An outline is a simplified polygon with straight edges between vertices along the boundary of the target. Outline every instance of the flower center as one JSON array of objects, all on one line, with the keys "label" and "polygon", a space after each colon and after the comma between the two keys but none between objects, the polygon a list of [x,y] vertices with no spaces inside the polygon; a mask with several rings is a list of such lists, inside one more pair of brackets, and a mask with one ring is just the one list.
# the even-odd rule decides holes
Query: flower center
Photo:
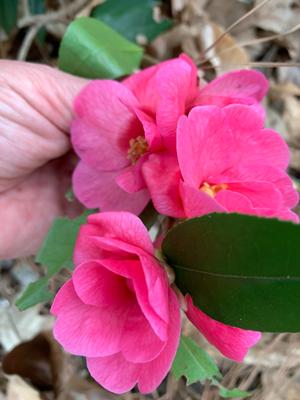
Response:
[{"label": "flower center", "polygon": [[132,165],[135,165],[136,163],[142,155],[146,153],[148,149],[148,144],[144,137],[140,136],[135,137],[137,138],[131,138],[129,142],[129,146],[127,158],[130,160]]},{"label": "flower center", "polygon": [[228,188],[228,185],[226,184],[222,184],[210,185],[209,183],[205,182],[204,182],[200,188],[200,190],[204,192],[213,198],[214,198],[219,191],[224,190]]}]

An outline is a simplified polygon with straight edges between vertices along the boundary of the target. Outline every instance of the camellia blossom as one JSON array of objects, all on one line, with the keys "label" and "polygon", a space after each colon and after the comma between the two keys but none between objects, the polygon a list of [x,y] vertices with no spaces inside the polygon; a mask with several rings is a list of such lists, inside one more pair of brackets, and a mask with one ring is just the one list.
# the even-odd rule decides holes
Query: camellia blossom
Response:
[{"label": "camellia blossom", "polygon": [[176,154],[176,130],[178,119],[183,115],[187,115],[196,105],[212,104],[223,106],[234,103],[240,103],[250,105],[258,103],[266,93],[268,86],[267,81],[261,73],[247,70],[230,72],[199,88],[197,77],[197,68],[185,54],[178,58],[164,62],[137,73],[122,82],[107,80],[95,80],[88,84],[76,98],[74,107],[75,117],[71,129],[71,137],[74,149],[80,159],[73,176],[73,184],[75,195],[87,208],[99,208],[104,211],[124,210],[139,214],[147,204],[150,198],[141,170],[150,155],[165,150],[172,154]]},{"label": "camellia blossom", "polygon": [[277,217],[284,220],[298,221],[298,216],[290,210],[298,202],[298,195],[285,171],[288,165],[289,155],[288,147],[278,133],[270,129],[264,129],[264,118],[255,106],[238,105],[234,104],[222,108],[215,106],[206,106],[196,107],[186,116],[182,116],[179,121],[177,131],[177,158],[165,152],[155,155],[151,155],[142,169],[155,207],[162,214],[178,218],[199,216],[214,212],[234,212],[271,217]]},{"label": "camellia blossom", "polygon": [[[145,227],[136,215],[125,212],[106,212],[89,216],[87,224],[81,227],[75,250],[75,270],[71,279],[62,286],[55,298],[51,311],[57,317],[54,329],[54,336],[68,352],[87,357],[87,366],[92,376],[105,388],[116,393],[123,393],[130,390],[137,384],[140,391],[146,393],[155,390],[169,371],[178,346],[181,326],[179,302],[174,291],[169,285],[167,274],[159,261],[155,258],[153,245]],[[257,343],[260,338],[260,333],[227,326],[210,318],[194,306],[191,297],[186,295],[187,316],[212,344],[216,346],[225,356],[241,362],[250,347]]]}]

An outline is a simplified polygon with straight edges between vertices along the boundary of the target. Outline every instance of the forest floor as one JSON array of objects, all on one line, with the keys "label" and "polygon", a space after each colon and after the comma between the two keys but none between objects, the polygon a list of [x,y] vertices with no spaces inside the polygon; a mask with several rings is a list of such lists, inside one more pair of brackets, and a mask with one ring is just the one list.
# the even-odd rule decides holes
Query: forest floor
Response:
[{"label": "forest floor", "polygon": [[[163,1],[162,7],[155,10],[158,15],[162,13],[173,20],[173,27],[150,43],[146,43],[141,36],[136,40],[146,48],[143,66],[187,52],[199,65],[199,78],[208,80],[226,71],[242,68],[255,68],[265,73],[270,81],[270,91],[264,103],[267,113],[267,125],[281,133],[291,149],[290,172],[296,187],[300,189],[300,67],[300,4],[300,0],[170,0]],[[21,313],[13,305],[16,299],[28,284],[42,275],[41,267],[36,265],[32,258],[0,262],[0,400],[69,400],[142,399],[181,400],[221,400],[217,390],[207,385],[196,384],[186,387],[184,380],[176,381],[170,374],[156,392],[148,396],[132,393],[122,396],[113,395],[102,389],[89,378],[83,360],[65,354],[51,336],[52,318],[49,314],[49,305],[37,306]],[[264,334],[263,339],[249,354],[243,364],[237,364],[220,357],[186,322],[185,329],[216,359],[224,377],[222,384],[229,388],[237,387],[251,392],[250,400],[300,400],[300,334]],[[100,4],[102,0],[47,0],[42,20],[39,15],[29,15],[26,0],[19,2],[19,15],[17,25],[8,36],[0,27],[0,58],[24,60],[56,66],[59,43],[69,22],[79,16],[88,16],[96,5]],[[36,35],[40,27],[45,29],[42,43]],[[2,369],[3,359],[5,365],[6,375]]]}]

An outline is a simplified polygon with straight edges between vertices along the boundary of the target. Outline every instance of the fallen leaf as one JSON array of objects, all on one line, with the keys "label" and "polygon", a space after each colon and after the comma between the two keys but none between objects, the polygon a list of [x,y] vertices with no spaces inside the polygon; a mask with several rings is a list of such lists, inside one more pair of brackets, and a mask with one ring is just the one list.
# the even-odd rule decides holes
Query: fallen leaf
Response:
[{"label": "fallen leaf", "polygon": [[201,32],[201,37],[202,45],[204,49],[208,48],[216,42],[216,43],[206,54],[206,57],[216,70],[217,75],[232,70],[246,66],[249,62],[249,57],[246,51],[241,47],[238,44],[232,35],[228,33],[225,34],[221,40],[217,42],[216,41],[220,36],[224,34],[224,30],[220,25],[209,21],[203,25]]},{"label": "fallen leaf", "polygon": [[66,382],[70,379],[70,375],[66,373],[65,362],[65,357],[67,357],[63,352],[62,348],[58,344],[53,338],[51,332],[42,332],[30,341],[24,342],[17,346],[7,354],[5,356],[3,360],[3,371],[9,375],[17,375],[29,381],[33,386],[41,391],[50,390],[54,391],[54,393],[59,393]]},{"label": "fallen leaf", "polygon": [[[255,18],[253,21],[256,26],[267,31],[273,31],[271,32],[281,33],[285,32],[289,30],[298,24],[300,19],[300,5],[297,6],[295,0],[272,0],[267,3],[262,7],[255,13]],[[255,7],[263,1],[264,0],[255,0]]]},{"label": "fallen leaf", "polygon": [[30,386],[20,377],[16,375],[15,375],[8,377],[7,394],[7,400],[41,400],[41,398],[38,392]]},{"label": "fallen leaf", "polygon": [[0,303],[0,342],[7,353],[9,351],[21,342],[32,339],[38,333],[43,330],[51,329],[54,320],[52,316],[48,315],[40,315],[40,306],[33,307],[25,311],[21,312],[15,307],[10,305],[7,300],[2,300]]}]

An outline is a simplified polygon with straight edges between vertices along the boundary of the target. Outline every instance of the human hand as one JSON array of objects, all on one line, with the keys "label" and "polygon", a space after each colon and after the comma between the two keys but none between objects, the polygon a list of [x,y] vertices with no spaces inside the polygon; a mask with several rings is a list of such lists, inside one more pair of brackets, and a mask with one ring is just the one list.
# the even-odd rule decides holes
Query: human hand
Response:
[{"label": "human hand", "polygon": [[67,201],[65,197],[66,192],[70,186],[70,180],[75,157],[70,151],[71,147],[68,135],[70,123],[72,118],[72,105],[74,97],[88,81],[64,73],[47,66],[14,61],[0,60],[0,219],[1,223],[0,238],[0,259],[26,256],[36,253],[51,223],[56,216],[63,215],[75,215],[80,209],[79,205]]}]

